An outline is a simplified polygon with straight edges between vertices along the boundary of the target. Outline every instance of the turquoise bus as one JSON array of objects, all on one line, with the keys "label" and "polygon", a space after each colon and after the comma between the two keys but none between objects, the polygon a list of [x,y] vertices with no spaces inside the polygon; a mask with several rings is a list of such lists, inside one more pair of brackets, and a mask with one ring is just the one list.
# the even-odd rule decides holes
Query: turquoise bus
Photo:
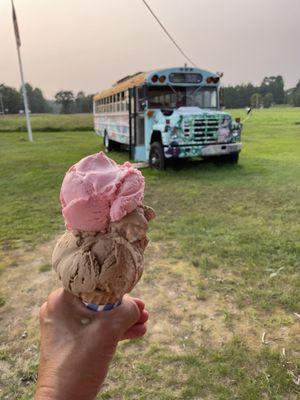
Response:
[{"label": "turquoise bus", "polygon": [[220,110],[220,76],[214,73],[197,68],[185,67],[178,67],[138,73],[119,80],[110,88],[95,95],[93,104],[94,124],[95,132],[103,138],[104,145],[107,151],[118,148],[123,144],[129,149],[131,157],[134,161],[149,162],[150,167],[156,169],[164,169],[168,160],[181,158],[194,157],[210,158],[217,162],[237,163],[241,149],[241,133],[242,125],[239,119],[233,120],[229,113]]}]

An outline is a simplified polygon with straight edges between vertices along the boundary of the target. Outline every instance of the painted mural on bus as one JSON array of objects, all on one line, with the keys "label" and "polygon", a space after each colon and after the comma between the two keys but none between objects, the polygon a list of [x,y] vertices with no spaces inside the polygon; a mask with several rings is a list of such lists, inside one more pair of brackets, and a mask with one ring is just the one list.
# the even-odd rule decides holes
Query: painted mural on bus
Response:
[{"label": "painted mural on bus", "polygon": [[131,157],[134,161],[140,161],[149,162],[150,167],[156,169],[165,169],[168,160],[192,157],[210,158],[218,162],[231,163],[237,163],[242,146],[241,139],[242,124],[238,118],[234,120],[228,112],[221,110],[220,97],[220,75],[202,69],[186,67],[180,67],[156,70],[149,72],[140,72],[117,81],[115,85],[99,93],[94,96],[94,128],[96,133],[103,138],[103,142],[107,151],[124,147],[129,149]]}]

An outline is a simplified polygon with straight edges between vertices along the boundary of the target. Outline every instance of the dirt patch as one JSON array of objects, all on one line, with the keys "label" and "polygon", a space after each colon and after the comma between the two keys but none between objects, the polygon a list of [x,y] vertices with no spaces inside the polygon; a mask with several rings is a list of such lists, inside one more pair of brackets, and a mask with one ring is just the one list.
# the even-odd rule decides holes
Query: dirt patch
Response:
[{"label": "dirt patch", "polygon": [[[163,250],[162,246],[158,244],[151,244],[147,254],[147,259],[144,276],[135,293],[144,299],[151,314],[149,325],[149,336],[152,341],[162,344],[170,345],[171,349],[177,352],[184,352],[187,346],[202,345],[217,347],[222,346],[235,337],[241,337],[249,347],[256,349],[266,346],[271,347],[279,351],[294,352],[298,348],[297,339],[300,334],[300,322],[297,318],[287,314],[282,310],[276,309],[271,315],[260,312],[250,307],[239,309],[226,294],[214,292],[210,289],[210,277],[204,278],[200,273],[198,269],[183,261],[171,262],[167,259],[162,258]],[[205,289],[201,289],[202,294],[199,299],[199,282]],[[264,332],[267,339],[262,343],[262,336]]]},{"label": "dirt patch", "polygon": [[[132,294],[143,298],[150,312],[149,328],[146,340],[148,344],[164,346],[174,353],[182,354],[199,346],[220,347],[235,337],[239,337],[251,347],[257,349],[267,346],[284,353],[286,357],[299,355],[300,351],[297,338],[300,334],[300,320],[296,317],[288,315],[282,310],[274,310],[274,322],[271,315],[265,315],[250,308],[239,309],[224,294],[212,292],[210,288],[210,277],[201,276],[199,269],[183,261],[168,260],[164,257],[163,244],[151,243],[146,254],[146,262],[144,276]],[[51,263],[51,255],[55,240],[35,248],[34,252],[23,253],[19,250],[6,256],[12,264],[1,274],[1,294],[5,300],[5,305],[0,308],[0,321],[1,325],[0,368],[5,372],[6,380],[2,382],[2,386],[16,380],[15,371],[19,371],[20,379],[35,379],[30,374],[32,367],[25,363],[37,363],[38,347],[38,316],[39,308],[51,290],[60,285],[52,271],[41,272],[40,266]],[[199,282],[204,289],[199,297]],[[261,337],[265,331],[264,344]]]}]

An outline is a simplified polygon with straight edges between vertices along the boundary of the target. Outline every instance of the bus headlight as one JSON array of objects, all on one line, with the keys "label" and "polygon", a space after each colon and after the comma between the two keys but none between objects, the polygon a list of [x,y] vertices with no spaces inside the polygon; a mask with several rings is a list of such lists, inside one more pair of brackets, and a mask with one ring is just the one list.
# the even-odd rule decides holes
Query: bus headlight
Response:
[{"label": "bus headlight", "polygon": [[176,139],[178,136],[178,131],[177,127],[173,127],[171,130],[171,135],[172,139]]}]

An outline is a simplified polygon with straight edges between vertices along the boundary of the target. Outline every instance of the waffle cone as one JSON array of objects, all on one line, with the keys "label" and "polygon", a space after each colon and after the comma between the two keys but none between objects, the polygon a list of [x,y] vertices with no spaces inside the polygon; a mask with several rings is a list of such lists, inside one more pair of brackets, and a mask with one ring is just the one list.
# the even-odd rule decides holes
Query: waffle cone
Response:
[{"label": "waffle cone", "polygon": [[103,305],[108,304],[114,304],[122,299],[122,296],[117,297],[113,294],[112,294],[105,292],[100,293],[96,292],[91,292],[93,293],[89,293],[81,294],[81,300],[85,302],[91,304]]}]

